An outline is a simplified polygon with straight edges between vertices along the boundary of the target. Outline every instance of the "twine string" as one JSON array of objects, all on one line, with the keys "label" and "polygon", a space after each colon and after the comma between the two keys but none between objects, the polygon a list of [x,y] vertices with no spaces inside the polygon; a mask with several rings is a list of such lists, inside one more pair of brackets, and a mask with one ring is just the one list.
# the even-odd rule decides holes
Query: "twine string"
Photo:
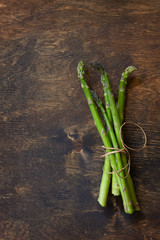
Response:
[{"label": "twine string", "polygon": [[[102,157],[108,157],[109,161],[110,160],[108,156],[112,154],[119,153],[125,153],[128,157],[128,161],[126,165],[124,167],[117,171],[113,165],[112,167],[114,171],[115,172],[108,172],[103,169],[103,173],[104,172],[108,174],[114,174],[116,173],[119,177],[123,179],[127,178],[130,172],[130,164],[131,166],[130,154],[129,150],[136,151],[140,151],[146,147],[147,141],[147,137],[145,132],[142,127],[138,124],[133,122],[125,122],[121,125],[119,133],[120,135],[120,140],[122,144],[123,148],[114,148],[102,146],[104,149],[109,150],[114,150],[109,152],[108,152],[101,156]],[[126,145],[123,140],[122,137],[122,128],[127,124],[131,124],[136,126],[140,129],[143,134],[144,138],[144,142],[142,146],[143,147],[137,148],[132,148]],[[118,174],[127,168],[128,166],[128,169],[127,174],[123,177],[119,175],[121,174]]]},{"label": "twine string", "polygon": [[[147,142],[147,137],[145,132],[142,127],[138,124],[133,122],[125,122],[121,125],[120,129],[120,133],[119,131],[120,135],[120,139],[122,144],[125,149],[129,149],[135,151],[139,151],[143,150],[146,146]],[[131,124],[136,126],[140,129],[143,134],[144,138],[144,142],[142,146],[143,147],[137,148],[132,148],[126,145],[123,140],[122,137],[122,129],[124,125],[125,125],[127,124]]]}]

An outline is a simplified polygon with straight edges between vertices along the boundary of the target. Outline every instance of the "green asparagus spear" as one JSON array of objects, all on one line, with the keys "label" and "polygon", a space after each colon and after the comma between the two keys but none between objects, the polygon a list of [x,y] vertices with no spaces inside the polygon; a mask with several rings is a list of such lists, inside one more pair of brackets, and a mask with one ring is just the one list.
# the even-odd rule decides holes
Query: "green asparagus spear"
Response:
[{"label": "green asparagus spear", "polygon": [[[88,104],[94,120],[94,122],[101,137],[104,144],[105,145],[107,145],[108,144],[104,127],[102,123],[95,105],[92,99],[89,88],[86,82],[86,80],[84,74],[84,62],[82,61],[80,61],[77,68],[78,74],[78,76],[81,82],[81,86],[85,94]],[[104,171],[102,176],[99,194],[98,201],[102,207],[105,207],[107,205],[107,201],[110,184],[111,179],[111,175],[104,172],[110,172],[111,170],[110,161],[109,163],[108,157],[105,157],[104,166]]]},{"label": "green asparagus spear", "polygon": [[[86,97],[88,104],[94,120],[95,124],[103,142],[104,146],[107,147],[111,148],[112,146],[107,135],[104,127],[100,118],[96,107],[91,95],[88,85],[86,84],[86,80],[84,74],[84,62],[82,61],[81,60],[78,64],[77,70],[78,72],[78,76],[81,82],[81,85]],[[122,178],[118,177],[118,176],[116,173],[118,183],[120,188],[122,198],[125,212],[130,214],[134,212],[131,201],[130,196],[128,193],[128,189],[127,188],[125,179],[123,179],[124,174],[122,173],[124,172],[121,172],[119,173]],[[111,167],[117,171],[119,171],[122,167],[121,163],[119,162],[116,163],[115,157],[112,153],[109,157],[111,163]],[[105,159],[105,162],[103,175],[106,174],[108,175],[108,172],[107,174],[109,168],[108,159]],[[113,150],[109,149],[108,148],[107,152],[111,152]],[[98,198],[99,203],[101,204],[100,200],[102,199]],[[103,184],[107,184],[105,183],[103,182]],[[108,168],[107,169],[107,170],[104,169]],[[107,164],[107,168],[106,166]]]},{"label": "green asparagus spear", "polygon": [[[110,107],[108,96],[107,92],[104,92],[105,108],[108,119],[110,122],[111,123],[113,123],[111,110]],[[112,194],[116,196],[119,196],[120,195],[119,186],[116,179],[116,175],[114,174],[112,174]],[[92,64],[90,65],[94,67],[94,64]],[[107,132],[108,135],[108,129],[106,130]],[[112,171],[114,172],[113,168]]]},{"label": "green asparagus spear", "polygon": [[120,119],[120,123],[122,124],[124,115],[124,109],[125,101],[126,95],[125,97],[127,83],[127,79],[130,74],[134,71],[138,69],[137,68],[133,66],[130,66],[125,69],[125,70],[122,74],[119,86],[118,102],[117,109],[118,107],[118,110]]},{"label": "green asparagus spear", "polygon": [[[124,148],[123,147],[121,140],[121,137],[123,138],[123,136],[121,136],[120,138],[120,129],[121,125],[119,117],[119,114],[116,105],[114,97],[114,95],[111,91],[111,88],[109,79],[107,73],[105,72],[103,67],[99,64],[94,64],[94,66],[97,70],[101,72],[101,80],[103,87],[104,91],[104,93],[105,91],[109,98],[110,107],[112,114],[113,121],[114,123],[114,127],[117,139],[118,144],[120,149]],[[126,178],[131,194],[133,206],[134,206],[135,210],[140,210],[140,209],[136,196],[132,180],[129,173],[128,178]],[[127,158],[125,154],[122,154],[122,161],[124,166],[128,165],[127,164]],[[125,168],[125,172],[127,175],[128,170],[129,169]]]},{"label": "green asparagus spear", "polygon": [[[117,108],[119,113],[120,123],[122,124],[124,116],[124,108],[126,96],[125,97],[126,93],[127,79],[128,77],[132,72],[137,70],[137,68],[133,66],[128,66],[122,74],[119,86],[119,90],[118,99]],[[134,189],[133,183],[131,178],[130,175],[129,175],[127,179],[131,190],[132,199],[134,206],[135,210],[140,210],[140,209],[136,196]],[[122,158],[124,165],[128,163],[127,162],[126,156],[123,156]],[[127,168],[126,170],[125,169],[127,175]]]}]

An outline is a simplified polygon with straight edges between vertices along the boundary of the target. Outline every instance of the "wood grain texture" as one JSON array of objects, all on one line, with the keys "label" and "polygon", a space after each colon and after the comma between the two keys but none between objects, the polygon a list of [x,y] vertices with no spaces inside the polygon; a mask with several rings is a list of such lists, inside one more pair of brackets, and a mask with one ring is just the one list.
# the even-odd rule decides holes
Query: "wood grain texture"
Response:
[{"label": "wood grain texture", "polygon": [[[160,239],[160,233],[159,229],[160,221],[159,213],[160,187],[159,181],[160,169],[159,157],[160,143],[159,139],[160,133],[160,104],[160,30],[159,26],[160,16],[160,1],[141,0],[129,1],[94,0],[90,1],[34,0],[21,1],[11,0],[7,1],[1,0],[0,5],[0,145],[1,166],[0,175],[0,240],[73,240],[77,239],[86,240],[134,239],[155,240]],[[102,98],[103,94],[97,73],[90,66],[90,62],[96,61],[102,63],[108,71],[116,97],[117,95],[120,76],[125,67],[132,64],[138,67],[138,71],[129,79],[125,112],[125,120],[139,123],[145,129],[148,139],[147,147],[139,153],[132,152],[132,174],[137,194],[142,210],[130,216],[123,212],[121,200],[110,195],[107,208],[103,209],[97,204],[97,199],[102,171],[103,161],[99,156],[102,154],[101,141],[96,130],[78,79],[76,70],[77,64],[82,58],[86,63],[88,83]],[[131,129],[126,136],[126,143],[131,135],[136,138],[135,147],[142,143],[138,133]]]}]

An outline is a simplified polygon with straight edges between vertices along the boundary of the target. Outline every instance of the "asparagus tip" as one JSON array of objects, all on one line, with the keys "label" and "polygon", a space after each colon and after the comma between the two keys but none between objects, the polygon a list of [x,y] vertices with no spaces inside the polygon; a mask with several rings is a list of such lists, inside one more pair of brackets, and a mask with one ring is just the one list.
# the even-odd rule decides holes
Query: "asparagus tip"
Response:
[{"label": "asparagus tip", "polygon": [[77,68],[78,76],[81,80],[82,79],[84,74],[84,62],[82,59],[78,64]]},{"label": "asparagus tip", "polygon": [[93,90],[90,90],[90,92],[94,101],[95,101],[98,106],[100,106],[102,103],[100,99],[97,95]]},{"label": "asparagus tip", "polygon": [[127,78],[132,72],[137,70],[137,68],[133,66],[129,66],[125,69],[124,74],[126,77]]},{"label": "asparagus tip", "polygon": [[96,93],[92,90],[90,90],[90,92],[92,96],[92,97],[94,100],[98,100],[98,97]]}]

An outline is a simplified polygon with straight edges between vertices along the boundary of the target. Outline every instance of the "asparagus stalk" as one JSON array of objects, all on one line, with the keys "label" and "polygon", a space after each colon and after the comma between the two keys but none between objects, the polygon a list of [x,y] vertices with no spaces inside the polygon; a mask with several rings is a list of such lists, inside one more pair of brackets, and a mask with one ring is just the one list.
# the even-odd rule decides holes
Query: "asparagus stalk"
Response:
[{"label": "asparagus stalk", "polygon": [[122,124],[124,115],[124,109],[126,94],[125,96],[126,91],[127,81],[128,76],[134,71],[138,69],[137,68],[133,66],[130,66],[125,69],[125,70],[122,74],[120,81],[119,87],[118,102],[117,108],[119,113],[120,121],[121,125]]},{"label": "asparagus stalk", "polygon": [[[119,186],[117,181],[116,179],[116,175],[114,174],[112,174],[112,194],[115,196],[119,196],[120,194]],[[111,122],[109,123],[113,123],[111,111],[108,97],[107,93],[104,93],[105,105],[106,112],[108,117],[108,120]],[[113,172],[114,172],[113,168],[112,171]]]},{"label": "asparagus stalk", "polygon": [[[116,175],[114,173],[112,176],[112,194],[115,196],[119,196],[120,194],[119,186],[116,179]],[[105,107],[108,118],[108,120],[111,122],[109,123],[113,123],[111,111],[108,97],[107,93],[105,91],[104,95],[105,103]],[[112,171],[114,172],[113,168]]]},{"label": "asparagus stalk", "polygon": [[[105,107],[108,118],[108,120],[111,122],[109,123],[113,123],[112,114],[110,106],[109,97],[107,91],[104,90],[104,91]],[[116,175],[114,173],[112,176],[112,194],[116,196],[117,196],[120,194],[120,190],[119,192],[118,190],[119,187],[116,179]],[[104,70],[102,66],[103,65],[101,65],[98,63],[94,63],[90,65],[94,68],[95,68],[100,71]],[[107,132],[108,134],[108,130],[107,128]],[[112,171],[114,172],[113,168]]]},{"label": "asparagus stalk", "polygon": [[[108,118],[108,120],[111,122],[109,123],[113,123],[111,111],[109,101],[108,96],[106,92],[104,92],[105,106],[106,111]],[[116,175],[114,173],[112,176],[112,194],[115,196],[119,196],[120,194],[119,186],[116,179]],[[114,172],[113,168],[112,171]]]},{"label": "asparagus stalk", "polygon": [[[101,80],[103,87],[104,91],[108,96],[113,119],[115,132],[116,134],[117,140],[119,147],[120,148],[122,149],[123,147],[120,136],[120,129],[121,125],[119,117],[119,114],[116,105],[114,97],[114,95],[111,90],[111,87],[109,79],[107,73],[105,72],[103,67],[99,64],[95,64],[94,66],[97,70],[101,72]],[[135,209],[136,210],[140,210],[140,209],[136,196],[132,180],[130,175],[130,173],[126,179],[129,187],[129,188],[131,195],[133,205]],[[122,154],[122,161],[124,166],[128,165],[127,164],[127,158],[125,154]],[[125,168],[125,172],[127,175],[128,169],[128,168]]]},{"label": "asparagus stalk", "polygon": [[[107,135],[104,127],[100,118],[95,104],[93,100],[88,86],[84,75],[84,62],[82,61],[81,60],[78,64],[77,70],[78,72],[78,76],[81,82],[81,85],[86,97],[88,104],[94,120],[95,124],[103,142],[104,146],[107,147],[112,148],[112,144],[111,144],[109,139]],[[124,175],[123,172],[121,172],[119,173],[122,178],[118,177],[118,176],[116,173],[118,183],[120,188],[122,198],[125,212],[130,214],[134,211],[132,206],[130,196],[127,188],[125,179],[123,179]],[[116,163],[115,157],[112,153],[109,157],[111,163],[111,167],[118,171],[121,169],[122,169],[122,164],[119,162]],[[105,159],[104,170],[103,175],[106,174],[108,175],[109,163],[108,159]],[[101,204],[101,200],[103,205],[103,196],[102,199],[100,198],[98,198],[99,203]],[[110,148],[109,150],[108,148],[107,152],[111,152]],[[104,181],[100,184],[106,184]],[[101,186],[102,190],[104,186]],[[102,179],[103,181],[103,176]]]},{"label": "asparagus stalk", "polygon": [[[105,106],[105,110],[103,110],[104,113],[106,109],[107,118],[108,116],[108,122],[109,120],[111,124],[113,120],[112,121],[112,117],[109,101],[108,96],[105,92],[104,94]],[[115,196],[119,196],[120,194],[119,186],[117,182],[116,175],[114,174],[112,174],[112,194]],[[107,127],[107,135],[109,130]],[[109,136],[110,138],[110,134],[109,132]],[[113,172],[114,172],[113,168],[112,171]]]},{"label": "asparagus stalk", "polygon": [[[133,66],[128,66],[122,74],[119,86],[119,90],[118,99],[117,108],[119,113],[120,123],[122,124],[124,116],[124,108],[126,96],[126,92],[127,80],[128,77],[132,72],[137,70],[137,68]],[[132,199],[134,206],[135,210],[140,210],[139,203],[138,203],[134,189],[133,182],[130,175],[129,175],[127,179],[128,181],[129,186],[131,190]],[[127,160],[125,154],[122,158],[124,164],[128,163],[127,162]],[[127,169],[125,169],[126,175],[127,173]]]},{"label": "asparagus stalk", "polygon": [[[88,86],[84,75],[84,62],[82,61],[81,60],[78,64],[77,70],[78,72],[78,76],[81,82],[81,86],[83,90],[85,95],[91,112],[96,126],[99,133],[104,144],[106,147],[108,144],[108,138],[106,137],[106,133],[104,127],[102,123],[95,105],[93,100]],[[102,207],[105,207],[107,205],[107,201],[110,184],[111,179],[111,175],[104,172],[110,172],[111,170],[110,161],[109,163],[108,157],[106,157],[104,163],[104,170],[101,181],[100,190],[99,194],[98,201]]]}]

